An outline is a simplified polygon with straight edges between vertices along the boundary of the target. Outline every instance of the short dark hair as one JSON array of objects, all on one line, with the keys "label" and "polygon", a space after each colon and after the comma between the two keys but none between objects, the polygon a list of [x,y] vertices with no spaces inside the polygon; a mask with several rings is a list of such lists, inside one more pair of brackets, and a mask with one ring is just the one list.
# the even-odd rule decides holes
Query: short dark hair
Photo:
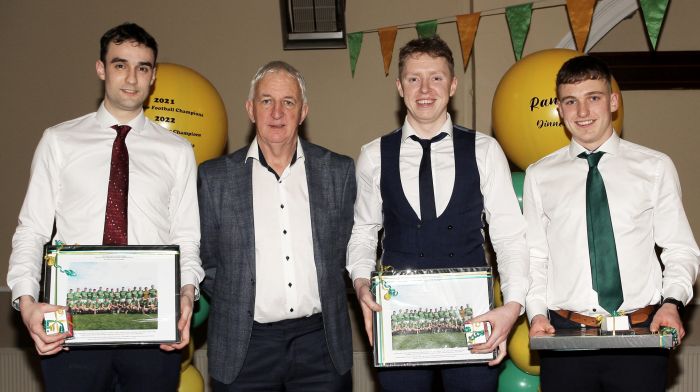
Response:
[{"label": "short dark hair", "polygon": [[404,69],[408,57],[421,54],[427,54],[434,58],[442,57],[447,61],[450,72],[450,76],[454,76],[454,61],[452,52],[446,42],[437,35],[430,37],[417,38],[410,41],[400,49],[399,60],[399,78],[400,78]]},{"label": "short dark hair", "polygon": [[601,60],[595,57],[588,55],[583,55],[570,59],[565,62],[557,73],[556,82],[557,93],[560,85],[565,84],[574,84],[589,80],[604,80],[608,87],[609,91],[612,91],[612,83],[611,85],[612,76],[608,66]]},{"label": "short dark hair", "polygon": [[158,46],[156,40],[147,32],[141,27],[134,23],[126,22],[107,31],[100,39],[100,60],[105,63],[106,59],[106,55],[109,44],[113,43],[117,45],[131,41],[144,45],[152,50],[154,55],[154,63],[157,58],[158,50]]}]

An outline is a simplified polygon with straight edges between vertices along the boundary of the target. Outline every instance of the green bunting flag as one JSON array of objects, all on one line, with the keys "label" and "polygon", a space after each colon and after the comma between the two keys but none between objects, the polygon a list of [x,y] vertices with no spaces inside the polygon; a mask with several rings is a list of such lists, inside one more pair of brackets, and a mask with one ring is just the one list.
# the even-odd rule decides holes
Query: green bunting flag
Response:
[{"label": "green bunting flag", "polygon": [[416,30],[420,38],[427,38],[432,37],[436,35],[437,27],[437,20],[427,20],[429,21],[416,22]]},{"label": "green bunting flag", "polygon": [[348,45],[350,60],[351,73],[353,78],[355,72],[357,60],[358,60],[362,44],[363,36],[363,32],[355,32],[347,34]]},{"label": "green bunting flag", "polygon": [[529,4],[525,4],[508,7],[506,9],[506,17],[509,28],[516,61],[519,61],[522,55],[524,44],[530,27],[532,12],[532,5],[530,2]]},{"label": "green bunting flag", "polygon": [[655,51],[661,27],[667,10],[668,0],[639,0],[649,39],[652,45],[653,50]]}]

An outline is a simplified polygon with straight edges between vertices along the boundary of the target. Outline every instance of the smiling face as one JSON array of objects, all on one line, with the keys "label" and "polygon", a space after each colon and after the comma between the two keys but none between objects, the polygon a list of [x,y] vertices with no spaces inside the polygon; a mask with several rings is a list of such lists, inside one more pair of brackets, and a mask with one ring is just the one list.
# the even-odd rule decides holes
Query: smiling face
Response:
[{"label": "smiling face", "polygon": [[308,112],[308,105],[304,103],[299,82],[291,75],[285,71],[277,70],[266,73],[264,77],[258,81],[252,99],[246,101],[246,107],[250,120],[256,124],[256,132],[258,143],[269,146],[276,145],[295,145],[299,126],[304,120]]},{"label": "smiling face", "polygon": [[407,118],[411,125],[421,137],[428,138],[433,136],[446,119],[447,107],[450,98],[456,92],[457,79],[452,76],[447,60],[442,57],[434,57],[424,53],[410,56],[405,63],[403,71],[396,83],[400,95],[403,99],[408,111]]},{"label": "smiling face", "polygon": [[144,103],[150,92],[150,87],[155,79],[155,60],[153,50],[142,44],[131,41],[126,41],[119,44],[110,43],[104,61],[98,60],[96,64],[96,69],[98,77],[105,82],[105,92],[104,103],[107,110],[122,124],[128,122],[140,113]]},{"label": "smiling face", "polygon": [[612,121],[612,113],[618,109],[618,93],[612,93],[609,86],[605,80],[595,79],[590,79],[576,83],[558,85],[558,107],[559,115],[575,141],[588,150],[593,151],[600,147],[613,133]]}]

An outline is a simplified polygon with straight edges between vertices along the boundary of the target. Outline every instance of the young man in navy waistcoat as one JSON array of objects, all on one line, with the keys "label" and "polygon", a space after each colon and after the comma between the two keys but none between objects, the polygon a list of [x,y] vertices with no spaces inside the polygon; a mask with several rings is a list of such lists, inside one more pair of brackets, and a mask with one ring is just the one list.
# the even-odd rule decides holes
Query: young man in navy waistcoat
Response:
[{"label": "young man in navy waistcoat", "polygon": [[491,137],[453,124],[446,107],[457,88],[452,52],[440,37],[413,39],[401,49],[396,87],[406,106],[407,116],[401,128],[364,146],[358,159],[357,174],[358,193],[355,208],[355,220],[348,250],[348,268],[362,310],[367,334],[372,344],[372,312],[382,311],[370,291],[370,274],[375,268],[379,229],[383,228],[382,263],[397,269],[469,267],[487,266],[484,251],[484,230],[487,223],[491,241],[496,252],[505,305],[476,317],[473,321],[489,321],[492,325],[492,335],[486,343],[474,347],[474,352],[490,352],[499,347],[498,357],[487,364],[379,369],[379,380],[383,391],[431,391],[435,376],[440,376],[446,391],[496,391],[499,365],[506,353],[506,339],[515,321],[522,312],[528,283],[528,261],[524,222],[512,185],[508,163],[498,143]]}]

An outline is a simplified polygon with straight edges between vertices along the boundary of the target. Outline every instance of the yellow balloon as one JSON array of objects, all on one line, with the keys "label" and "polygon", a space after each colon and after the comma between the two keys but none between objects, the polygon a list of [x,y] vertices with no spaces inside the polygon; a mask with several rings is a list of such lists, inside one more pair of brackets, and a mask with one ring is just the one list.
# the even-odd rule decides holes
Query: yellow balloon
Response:
[{"label": "yellow balloon", "polygon": [[159,63],[157,67],[156,79],[153,90],[144,108],[146,116],[158,124],[187,139],[192,143],[197,163],[220,156],[223,152],[226,144],[228,127],[226,111],[222,99],[212,84],[197,72],[187,67],[181,65],[165,63]]},{"label": "yellow balloon", "polygon": [[507,344],[507,351],[513,363],[521,370],[531,375],[540,375],[539,357],[536,351],[531,351],[529,348],[529,327],[525,316],[521,316],[514,326],[514,328]]},{"label": "yellow balloon", "polygon": [[[509,159],[522,169],[526,169],[532,163],[566,145],[570,142],[570,135],[562,124],[556,108],[556,75],[562,64],[571,58],[582,55],[581,53],[568,49],[550,49],[533,53],[523,58],[511,67],[502,78],[496,90],[492,104],[492,125],[495,135]],[[612,84],[613,92],[620,94],[619,109],[613,115],[613,126],[617,133],[621,132],[624,112],[619,88],[614,78]]]},{"label": "yellow balloon", "polygon": [[198,370],[192,365],[189,365],[181,374],[178,389],[179,392],[204,392],[204,380],[202,376]]},{"label": "yellow balloon", "polygon": [[181,372],[187,368],[191,363],[194,355],[194,341],[191,337],[187,348],[187,349],[183,354],[181,364]]},{"label": "yellow balloon", "polygon": [[500,286],[500,279],[496,277],[493,281],[493,285],[494,297],[495,306],[498,307],[503,305],[503,300],[501,291]]}]

